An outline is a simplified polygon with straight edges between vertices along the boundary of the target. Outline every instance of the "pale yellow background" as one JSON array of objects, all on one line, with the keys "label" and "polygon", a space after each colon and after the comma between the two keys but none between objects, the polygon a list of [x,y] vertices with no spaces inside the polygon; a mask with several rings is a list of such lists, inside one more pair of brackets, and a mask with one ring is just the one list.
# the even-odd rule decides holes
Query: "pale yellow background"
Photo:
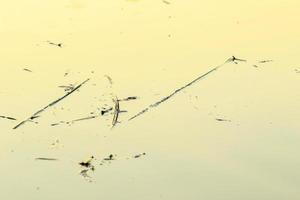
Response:
[{"label": "pale yellow background", "polygon": [[[101,199],[114,200],[154,200],[158,199],[177,200],[298,200],[300,184],[300,73],[296,73],[295,69],[300,69],[300,21],[300,0],[221,1],[169,0],[170,5],[158,0],[16,0],[8,1],[0,0],[0,115],[14,116],[21,121],[50,102],[63,95],[64,91],[57,86],[68,84],[77,84],[88,78],[92,80],[74,94],[42,114],[38,124],[28,123],[19,129],[11,130],[17,122],[0,119],[0,200],[77,200],[82,199],[97,200]],[[121,107],[129,112],[120,115],[121,124],[110,130],[111,118],[107,117],[78,123],[68,126],[51,127],[50,123],[84,117],[104,105],[100,98],[111,104],[109,93],[113,93],[119,97],[138,96],[140,100],[122,103]],[[246,59],[248,63],[229,64],[148,113],[131,122],[127,121],[129,117],[215,66],[220,64],[233,55]],[[97,165],[91,183],[79,176],[80,167],[77,163],[93,155],[100,159],[112,153],[118,155],[118,159],[109,165],[101,166]],[[50,157],[59,158],[57,162],[35,161],[35,157]],[[126,159],[126,158],[142,152],[148,153],[142,159]],[[48,45],[47,40],[63,44],[63,48]],[[275,61],[258,65],[257,60],[270,59]],[[214,118],[229,118],[232,122],[218,122]],[[114,83],[111,88],[104,75],[109,75]],[[51,149],[51,144],[59,138],[60,145]],[[33,73],[25,72],[23,68],[31,69]],[[64,72],[70,72],[65,78]]]}]

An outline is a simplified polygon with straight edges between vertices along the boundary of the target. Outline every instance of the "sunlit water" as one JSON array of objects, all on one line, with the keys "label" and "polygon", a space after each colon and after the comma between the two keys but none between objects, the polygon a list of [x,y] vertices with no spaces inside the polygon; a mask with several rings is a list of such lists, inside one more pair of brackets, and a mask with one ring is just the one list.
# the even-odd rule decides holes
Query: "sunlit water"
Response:
[{"label": "sunlit water", "polygon": [[[189,0],[183,1],[137,0],[98,1],[94,0],[68,0],[30,1],[2,1],[0,12],[0,78],[0,115],[15,117],[16,121],[1,118],[0,160],[1,186],[0,199],[16,200],[105,199],[133,199],[152,200],[156,199],[257,200],[295,200],[300,199],[299,149],[300,143],[300,72],[299,58],[300,46],[299,10],[300,2],[295,0],[279,1],[193,1]],[[175,96],[132,121],[127,121],[130,117],[231,57],[233,55],[244,59],[248,62],[229,63]],[[44,112],[37,118],[13,131],[14,126],[48,104],[67,93],[59,86],[76,85],[87,79],[91,79],[77,91]],[[101,107],[112,107],[115,96],[120,99],[137,95],[137,100],[120,102],[120,108],[127,111],[120,114],[118,124],[112,129],[113,114],[108,113],[100,117]],[[96,157],[92,162],[96,170],[88,170],[89,177],[84,177],[79,174],[84,168],[77,163],[88,160],[92,156]],[[68,124],[50,125],[62,121],[69,121],[94,115],[98,118]],[[59,159],[55,161],[35,160],[40,157]],[[110,154],[114,154],[114,160],[103,162]],[[62,48],[48,43],[62,43]],[[272,62],[258,63],[262,60],[273,60]],[[145,153],[138,158],[133,157]]]}]

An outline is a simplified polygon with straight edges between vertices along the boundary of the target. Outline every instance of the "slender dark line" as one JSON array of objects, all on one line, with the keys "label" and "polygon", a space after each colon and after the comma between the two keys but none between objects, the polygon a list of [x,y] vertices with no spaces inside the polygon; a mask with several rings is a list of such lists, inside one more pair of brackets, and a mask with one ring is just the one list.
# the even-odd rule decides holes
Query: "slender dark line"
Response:
[{"label": "slender dark line", "polygon": [[207,72],[201,75],[192,81],[185,85],[177,89],[173,92],[167,96],[158,101],[157,102],[150,105],[146,108],[141,111],[129,119],[129,121],[134,119],[149,111],[150,109],[158,106],[162,103],[168,100],[174,96],[178,93],[187,88],[188,87],[189,87],[201,79],[205,77],[213,72],[217,70],[223,66],[227,63],[230,62],[234,62],[232,61],[236,60],[234,57],[229,59],[222,64],[216,67],[215,67]]},{"label": "slender dark line", "polygon": [[43,112],[50,107],[53,106],[64,99],[65,98],[67,97],[77,90],[87,82],[91,79],[87,79],[69,92],[65,94],[65,95],[54,101],[49,104],[43,108],[39,110],[32,115],[30,117],[16,125],[13,129],[17,129],[18,128],[30,120],[36,118],[38,114],[42,113]]},{"label": "slender dark line", "polygon": [[113,127],[118,123],[118,119],[120,111],[120,107],[118,98],[116,96],[114,100],[115,105],[114,110],[114,114],[112,123],[112,127]]},{"label": "slender dark line", "polygon": [[44,158],[40,157],[42,158],[35,158],[35,160],[39,160],[50,161],[56,161],[59,159],[53,158]]},{"label": "slender dark line", "polygon": [[90,116],[88,117],[82,118],[74,120],[73,120],[70,122],[75,122],[87,120],[96,118],[98,116]]},{"label": "slender dark line", "polygon": [[69,121],[63,121],[55,123],[52,123],[51,126],[56,126],[62,124],[70,124],[76,122],[88,120],[94,119],[100,116],[98,115],[91,115],[93,116],[83,117],[85,118],[80,118]]},{"label": "slender dark line", "polygon": [[15,122],[16,119],[12,117],[6,116],[0,116],[0,118],[11,120],[14,120]]}]

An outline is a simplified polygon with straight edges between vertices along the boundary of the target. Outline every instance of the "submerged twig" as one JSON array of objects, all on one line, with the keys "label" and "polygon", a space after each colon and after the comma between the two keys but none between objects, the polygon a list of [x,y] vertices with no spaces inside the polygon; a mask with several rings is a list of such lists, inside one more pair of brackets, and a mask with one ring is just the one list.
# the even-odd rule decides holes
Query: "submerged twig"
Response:
[{"label": "submerged twig", "polygon": [[63,96],[56,100],[52,102],[43,108],[39,110],[32,115],[28,118],[16,125],[13,129],[17,129],[18,128],[27,122],[38,117],[39,115],[40,114],[50,107],[51,107],[63,100],[63,99],[67,97],[77,90],[87,82],[91,79],[87,79],[76,87],[72,89],[72,90],[68,92]]},{"label": "submerged twig", "polygon": [[233,56],[227,60],[222,64],[216,67],[215,67],[207,72],[205,74],[201,75],[192,81],[176,90],[167,96],[158,101],[157,102],[150,105],[146,108],[141,111],[129,119],[129,121],[134,119],[149,111],[151,109],[158,106],[162,103],[168,100],[174,96],[178,93],[202,79],[213,72],[217,70],[226,64],[226,63],[239,61],[244,62],[246,62],[246,60],[237,58]]}]

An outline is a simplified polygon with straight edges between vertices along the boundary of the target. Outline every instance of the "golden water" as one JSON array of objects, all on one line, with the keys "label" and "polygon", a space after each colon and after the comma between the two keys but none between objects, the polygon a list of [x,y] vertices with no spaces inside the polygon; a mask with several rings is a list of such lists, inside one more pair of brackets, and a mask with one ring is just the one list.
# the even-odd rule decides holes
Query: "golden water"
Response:
[{"label": "golden water", "polygon": [[[126,0],[104,1],[100,0],[2,1],[0,9],[0,75],[0,115],[15,117],[18,121],[0,119],[0,160],[1,188],[0,199],[14,200],[107,199],[138,199],[147,200],[162,199],[246,200],[250,199],[295,200],[300,199],[299,149],[300,143],[300,73],[296,73],[295,69],[300,69],[300,27],[299,1],[294,0],[278,1],[239,1],[235,0],[221,1],[183,1],[169,0],[170,5],[160,0]],[[121,102],[120,108],[129,112],[120,114],[119,124],[111,130],[111,115],[68,125],[49,126],[53,123],[86,117],[106,103],[112,106],[111,93],[119,98],[138,96],[136,101]],[[246,59],[247,63],[228,64],[149,112],[132,121],[127,121],[131,116],[224,61],[233,55]],[[67,98],[42,113],[36,124],[28,122],[16,130],[12,129],[17,123],[54,100],[65,94],[60,85],[78,84],[88,78],[89,82]],[[92,156],[96,158],[94,172],[89,172],[90,180],[78,175],[82,168],[77,164]],[[116,154],[116,160],[101,166],[99,161],[111,154]],[[37,157],[57,158],[59,161],[39,161]],[[231,122],[219,122],[215,118],[226,118]],[[63,44],[62,48],[50,44],[46,41]],[[144,152],[145,156],[135,159],[131,157]],[[114,82],[111,86],[105,75],[110,76]],[[274,61],[262,64],[257,62],[265,59]],[[25,67],[33,72],[24,71]],[[52,145],[58,139],[58,144]]]}]

